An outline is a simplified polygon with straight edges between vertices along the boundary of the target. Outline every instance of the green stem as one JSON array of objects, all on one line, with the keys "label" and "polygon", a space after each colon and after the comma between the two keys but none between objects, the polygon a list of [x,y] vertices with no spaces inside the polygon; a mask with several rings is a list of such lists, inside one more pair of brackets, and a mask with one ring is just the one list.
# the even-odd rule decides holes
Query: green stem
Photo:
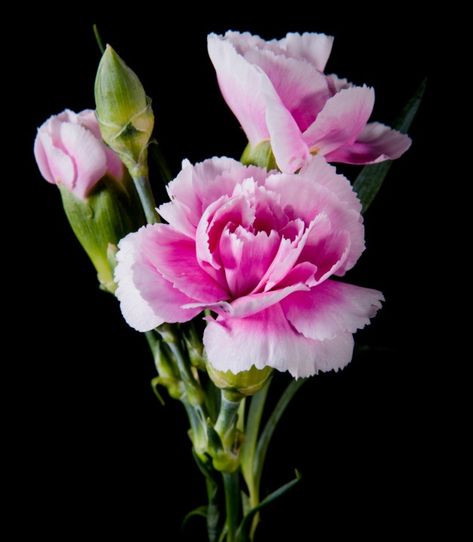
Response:
[{"label": "green stem", "polygon": [[149,180],[147,171],[146,173],[140,175],[136,175],[132,177],[141,203],[144,211],[147,222],[151,224],[159,222],[159,217],[156,211],[156,204]]},{"label": "green stem", "polygon": [[237,470],[235,473],[223,473],[223,477],[225,496],[226,512],[227,542],[236,542],[236,533],[239,521],[239,499],[240,495],[239,482],[239,474]]}]

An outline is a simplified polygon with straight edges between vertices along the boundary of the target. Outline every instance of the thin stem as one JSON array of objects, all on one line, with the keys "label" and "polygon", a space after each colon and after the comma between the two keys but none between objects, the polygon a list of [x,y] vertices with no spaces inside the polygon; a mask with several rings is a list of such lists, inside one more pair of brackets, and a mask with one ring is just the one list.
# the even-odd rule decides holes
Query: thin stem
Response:
[{"label": "thin stem", "polygon": [[156,211],[156,204],[147,173],[145,174],[133,176],[133,180],[148,223],[151,224],[159,222],[159,217]]},{"label": "thin stem", "polygon": [[240,494],[239,483],[239,474],[237,470],[236,472],[230,474],[228,473],[223,473],[223,478],[225,495],[226,513],[227,537],[227,542],[236,542],[236,533],[239,521],[239,498]]}]

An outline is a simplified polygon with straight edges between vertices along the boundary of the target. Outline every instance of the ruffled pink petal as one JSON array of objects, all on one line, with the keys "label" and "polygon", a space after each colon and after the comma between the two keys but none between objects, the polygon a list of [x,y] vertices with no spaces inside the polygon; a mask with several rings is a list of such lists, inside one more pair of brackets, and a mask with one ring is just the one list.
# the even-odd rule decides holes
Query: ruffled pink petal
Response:
[{"label": "ruffled pink petal", "polygon": [[311,230],[314,226],[315,222],[306,227],[301,219],[296,219],[287,225],[284,229],[280,231],[281,239],[277,253],[266,271],[255,288],[254,293],[262,290],[267,291],[273,288],[286,277],[296,263],[304,247]]},{"label": "ruffled pink petal", "polygon": [[[284,209],[289,216],[300,217],[307,225],[317,217],[318,222],[308,240],[308,248],[316,255],[321,242],[324,241],[324,249],[321,254],[326,254],[328,240],[331,246],[330,253],[336,241],[337,261],[345,250],[346,242],[349,241],[350,251],[343,268],[339,268],[340,273],[354,266],[364,249],[364,229],[360,209],[360,204],[344,177],[336,174],[334,168],[325,164],[323,158],[316,157],[300,175],[292,176],[281,174],[275,174],[268,177],[266,184],[267,188],[279,195],[285,206]],[[305,257],[320,268],[318,273],[322,273],[322,262],[320,256],[316,261],[304,250],[299,261]],[[332,235],[337,235],[337,239],[329,240]],[[321,214],[326,219],[318,218]],[[332,266],[334,261],[330,260]]]},{"label": "ruffled pink petal", "polygon": [[153,236],[155,226],[142,227],[138,232],[130,234],[120,241],[117,256],[117,265],[115,269],[115,280],[118,285],[116,295],[120,302],[120,308],[125,319],[130,326],[142,332],[151,330],[165,322],[171,323],[188,321],[202,311],[201,307],[183,309],[182,306],[192,302],[190,298],[171,285],[156,269],[150,262],[143,248],[142,243],[149,235]]},{"label": "ruffled pink petal", "polygon": [[310,287],[299,281],[298,283],[276,290],[243,296],[237,299],[228,306],[222,306],[223,311],[215,311],[219,314],[227,314],[233,318],[243,318],[260,312],[274,305],[293,293],[301,291],[309,291]]},{"label": "ruffled pink petal", "polygon": [[215,157],[196,164],[193,171],[193,184],[194,190],[201,204],[201,212],[205,209],[212,203],[224,195],[234,195],[237,188],[247,179],[252,179],[255,185],[263,185],[265,181],[267,173],[264,168],[252,166],[246,166],[233,159],[224,157]]},{"label": "ruffled pink petal", "polygon": [[277,253],[280,242],[280,235],[274,230],[268,234],[264,230],[253,234],[240,226],[233,231],[226,227],[220,238],[219,248],[220,260],[223,266],[228,286],[234,298],[247,294],[253,290],[271,263]]},{"label": "ruffled pink petal", "polygon": [[386,126],[380,123],[369,123],[360,134],[354,143],[341,147],[326,155],[327,161],[357,164],[365,164],[381,162],[387,160],[393,160],[399,158],[402,154],[408,150],[412,142],[410,137]]},{"label": "ruffled pink petal", "polygon": [[91,131],[78,124],[68,123],[62,123],[60,129],[60,136],[62,145],[67,153],[74,162],[76,173],[76,177],[73,187],[73,192],[78,196],[83,198],[87,196],[90,191],[95,185],[105,174],[107,170],[107,161],[103,143],[96,138]]},{"label": "ruffled pink petal", "polygon": [[217,282],[198,265],[195,241],[174,230],[170,225],[156,224],[141,241],[141,247],[147,258],[163,277],[170,282],[173,286],[193,300],[200,302],[211,303],[219,302],[227,299],[229,295],[225,284],[221,285]]},{"label": "ruffled pink petal", "polygon": [[247,199],[243,196],[238,196],[231,198],[223,196],[207,207],[203,214],[196,231],[196,247],[197,259],[203,268],[210,271],[209,267],[219,271],[222,267],[219,259],[218,248],[221,235],[228,224],[232,224],[236,227],[241,224],[244,227],[249,227],[253,222],[255,216],[255,212]]},{"label": "ruffled pink petal", "polygon": [[323,34],[311,33],[288,33],[285,38],[279,40],[280,47],[288,53],[292,58],[303,59],[310,63],[318,70],[323,72],[331,52],[334,38]]},{"label": "ruffled pink petal", "polygon": [[312,125],[304,132],[304,140],[314,153],[325,155],[346,144],[353,143],[364,128],[371,114],[374,104],[374,89],[364,86],[343,89],[327,101],[324,107]]},{"label": "ruffled pink petal", "polygon": [[381,302],[385,299],[380,291],[364,288],[330,280],[326,281],[307,292],[297,292],[285,298],[281,303],[286,317],[296,330],[308,338],[321,341],[330,340],[345,332],[353,333],[367,325],[381,307]]},{"label": "ruffled pink petal", "polygon": [[269,137],[265,119],[265,100],[263,92],[266,77],[261,69],[252,65],[239,54],[231,42],[211,33],[208,37],[208,52],[216,71],[219,84],[222,94],[228,105],[239,121],[251,144],[256,145]]},{"label": "ruffled pink petal", "polygon": [[343,334],[330,341],[313,341],[296,332],[286,318],[279,303],[248,318],[221,318],[217,321],[208,321],[204,336],[204,343],[209,361],[216,369],[224,371],[230,370],[234,373],[250,369],[253,364],[260,369],[269,366],[282,371],[289,371],[293,377],[304,377],[312,375],[319,371],[336,370],[346,365],[351,360],[353,348],[353,339],[351,334]]},{"label": "ruffled pink petal", "polygon": [[329,164],[323,156],[314,156],[308,161],[299,173],[298,178],[305,178],[319,185],[324,187],[334,194],[337,198],[345,207],[357,212],[361,212],[362,206],[357,195],[348,179],[343,175],[338,173],[335,167]]},{"label": "ruffled pink petal", "polygon": [[191,237],[195,237],[195,232],[201,218],[202,214],[209,205],[224,195],[232,195],[236,187],[246,178],[252,178],[259,184],[264,184],[266,173],[265,169],[252,166],[247,167],[230,158],[219,158],[215,157],[193,165],[187,160],[183,161],[182,169],[178,176],[168,184],[168,191],[171,201],[160,206],[158,210],[161,216],[177,230]]},{"label": "ruffled pink petal", "polygon": [[333,231],[331,224],[326,215],[319,215],[319,219],[318,228],[313,228],[299,257],[300,262],[310,261],[317,269],[314,275],[315,284],[320,284],[332,275],[335,274],[340,276],[344,275],[349,266],[347,262],[351,251],[350,234],[346,231]]}]

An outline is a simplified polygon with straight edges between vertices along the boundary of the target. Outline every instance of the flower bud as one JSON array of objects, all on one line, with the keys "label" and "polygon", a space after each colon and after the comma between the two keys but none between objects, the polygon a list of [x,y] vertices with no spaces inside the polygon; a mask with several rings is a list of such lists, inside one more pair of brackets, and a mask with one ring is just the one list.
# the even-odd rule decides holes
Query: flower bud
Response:
[{"label": "flower bud", "polygon": [[114,292],[113,272],[116,246],[121,238],[144,223],[143,214],[136,191],[130,178],[117,155],[103,143],[94,112],[88,109],[78,114],[67,110],[62,113],[51,117],[39,128],[34,147],[35,158],[41,173],[48,182],[58,185],[67,217],[75,234],[92,261],[98,273],[100,283],[104,289]]},{"label": "flower bud", "polygon": [[248,370],[235,374],[230,371],[218,371],[209,363],[207,363],[207,370],[210,377],[213,382],[217,387],[237,396],[239,394],[243,396],[250,396],[255,394],[262,388],[269,378],[272,372],[272,368],[268,366],[260,370],[253,366]]},{"label": "flower bud", "polygon": [[150,99],[146,96],[143,86],[136,75],[108,44],[99,65],[96,77],[95,86],[96,113],[103,139],[120,157],[129,170],[132,176],[139,175],[141,170],[146,165],[147,146],[153,130],[154,120]]}]

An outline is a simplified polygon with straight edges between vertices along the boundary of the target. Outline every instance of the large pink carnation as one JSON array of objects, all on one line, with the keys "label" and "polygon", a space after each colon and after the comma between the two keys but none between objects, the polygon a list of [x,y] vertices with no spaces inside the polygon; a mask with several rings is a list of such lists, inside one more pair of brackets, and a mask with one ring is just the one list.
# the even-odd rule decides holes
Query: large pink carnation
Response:
[{"label": "large pink carnation", "polygon": [[333,38],[322,34],[308,33],[303,34],[291,33],[281,40],[265,41],[248,33],[228,32],[224,36],[208,35],[209,54],[215,68],[222,93],[227,103],[239,121],[252,147],[266,141],[270,142],[279,169],[286,172],[295,172],[315,154],[324,155],[329,162],[363,164],[398,158],[409,148],[411,142],[409,137],[378,122],[368,123],[374,104],[374,90],[366,86],[356,87],[334,75],[324,75],[324,70],[332,48]]},{"label": "large pink carnation", "polygon": [[164,322],[186,322],[207,307],[217,316],[208,319],[204,340],[208,360],[215,368],[235,372],[268,366],[287,371],[297,377],[343,367],[352,359],[353,333],[367,324],[378,308],[383,297],[379,291],[359,287],[329,279],[332,275],[341,276],[355,265],[364,248],[364,233],[360,203],[347,180],[321,158],[315,157],[296,175],[271,172],[255,167],[246,167],[229,158],[212,158],[194,166],[185,160],[181,173],[167,186],[171,201],[161,206],[158,211],[169,224],[153,224],[129,235],[120,242],[116,272],[117,292],[123,314],[128,323],[139,331],[151,330]]}]

